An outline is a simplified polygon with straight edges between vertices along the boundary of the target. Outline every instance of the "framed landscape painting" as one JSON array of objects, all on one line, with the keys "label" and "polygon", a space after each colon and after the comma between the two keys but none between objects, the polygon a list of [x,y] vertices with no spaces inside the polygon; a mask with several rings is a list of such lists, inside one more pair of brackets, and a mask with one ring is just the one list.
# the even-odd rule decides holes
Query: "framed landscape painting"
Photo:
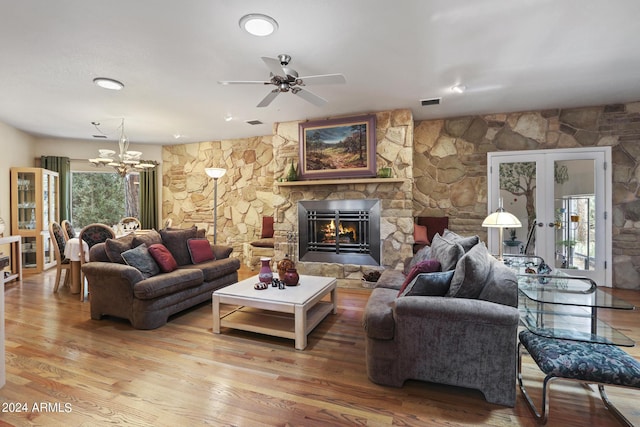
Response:
[{"label": "framed landscape painting", "polygon": [[304,180],[358,177],[376,177],[376,137],[375,132],[376,126],[375,115],[360,116],[327,120],[303,122],[299,124],[300,156],[298,172],[299,178]]}]

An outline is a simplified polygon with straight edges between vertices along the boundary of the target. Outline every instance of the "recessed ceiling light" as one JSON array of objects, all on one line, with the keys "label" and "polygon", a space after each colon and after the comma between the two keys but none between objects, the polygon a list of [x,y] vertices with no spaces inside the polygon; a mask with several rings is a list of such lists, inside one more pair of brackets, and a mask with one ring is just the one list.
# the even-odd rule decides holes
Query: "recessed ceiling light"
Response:
[{"label": "recessed ceiling light", "polygon": [[262,37],[270,35],[278,29],[278,23],[272,18],[266,15],[260,14],[249,14],[242,17],[239,22],[241,28],[250,34]]},{"label": "recessed ceiling light", "polygon": [[231,114],[227,114],[224,118],[225,121],[228,122],[232,120],[233,118]]},{"label": "recessed ceiling light", "polygon": [[456,85],[451,88],[451,91],[455,93],[463,93],[465,92],[467,88],[465,85],[459,84],[460,85]]},{"label": "recessed ceiling light", "polygon": [[93,82],[97,85],[103,88],[113,90],[120,90],[124,88],[124,84],[114,79],[101,77],[93,78]]}]

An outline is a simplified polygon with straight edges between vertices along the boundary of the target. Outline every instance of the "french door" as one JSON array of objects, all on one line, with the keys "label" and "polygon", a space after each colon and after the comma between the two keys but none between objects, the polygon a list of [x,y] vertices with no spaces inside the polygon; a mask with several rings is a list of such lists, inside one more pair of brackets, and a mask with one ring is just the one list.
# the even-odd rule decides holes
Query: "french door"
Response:
[{"label": "french door", "polygon": [[488,244],[492,253],[497,253],[499,244],[503,245],[504,253],[515,253],[541,256],[555,270],[561,270],[569,274],[589,277],[601,286],[611,286],[611,205],[611,171],[606,168],[611,162],[611,147],[500,152],[488,153],[488,212],[496,211],[502,198],[504,210],[515,215],[522,222],[522,228],[504,230],[503,242],[499,242],[497,229],[488,229]]}]

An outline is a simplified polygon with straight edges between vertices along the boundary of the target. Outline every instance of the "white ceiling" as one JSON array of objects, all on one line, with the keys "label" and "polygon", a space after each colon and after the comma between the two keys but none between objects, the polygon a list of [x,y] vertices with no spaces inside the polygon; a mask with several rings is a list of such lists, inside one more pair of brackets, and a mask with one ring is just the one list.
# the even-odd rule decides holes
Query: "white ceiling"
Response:
[{"label": "white ceiling", "polygon": [[[392,0],[287,0],[0,0],[0,121],[35,135],[59,138],[91,139],[97,132],[90,122],[97,120],[110,139],[116,139],[120,118],[125,118],[128,138],[135,143],[169,144],[237,138],[272,134],[272,123],[410,107],[416,120],[476,114],[598,105],[640,100],[639,0]],[[291,66],[302,76],[341,72],[348,82],[344,85],[306,86],[310,91],[330,101],[323,108],[315,106],[290,93],[280,94],[268,108],[255,107],[272,87],[216,84],[220,80],[268,80],[269,73],[260,56],[275,57],[283,52],[292,56]],[[279,30],[272,36],[260,38],[243,33],[237,22],[247,13],[265,13],[278,20]],[[118,92],[103,90],[91,82],[100,75],[121,80],[126,88]],[[441,105],[422,107],[420,99],[442,97]],[[452,93],[451,86],[465,84],[466,93]],[[265,125],[250,126],[246,120],[261,120]]]}]

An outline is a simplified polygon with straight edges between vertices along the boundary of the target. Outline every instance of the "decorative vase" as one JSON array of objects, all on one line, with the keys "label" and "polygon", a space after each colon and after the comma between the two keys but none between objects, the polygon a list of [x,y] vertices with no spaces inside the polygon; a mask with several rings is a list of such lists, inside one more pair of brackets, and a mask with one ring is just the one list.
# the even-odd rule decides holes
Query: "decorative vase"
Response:
[{"label": "decorative vase", "polygon": [[295,265],[293,261],[287,257],[285,257],[277,263],[277,269],[279,277],[282,281],[285,275],[287,270],[295,267]]},{"label": "decorative vase", "polygon": [[273,274],[270,265],[271,258],[261,258],[261,268],[258,275],[260,282],[265,283],[271,283],[273,280]]},{"label": "decorative vase", "polygon": [[296,269],[294,268],[288,268],[286,272],[283,279],[282,279],[284,283],[288,286],[297,286],[299,282],[299,274],[298,274]]},{"label": "decorative vase", "polygon": [[292,160],[290,168],[287,174],[287,181],[297,181],[298,175],[296,169],[295,169],[293,160]]}]

